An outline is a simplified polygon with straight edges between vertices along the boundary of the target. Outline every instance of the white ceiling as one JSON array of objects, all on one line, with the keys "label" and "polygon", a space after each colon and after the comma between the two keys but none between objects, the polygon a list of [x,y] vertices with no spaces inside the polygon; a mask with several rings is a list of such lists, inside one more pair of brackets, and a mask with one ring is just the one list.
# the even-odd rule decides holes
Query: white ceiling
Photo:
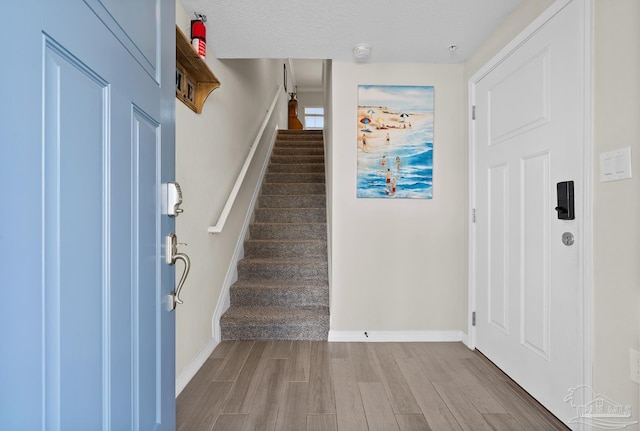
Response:
[{"label": "white ceiling", "polygon": [[300,92],[308,91],[322,91],[322,60],[302,59],[295,59],[290,62],[288,66],[291,71],[294,82],[294,84]]},{"label": "white ceiling", "polygon": [[[207,15],[207,50],[220,59],[234,58],[331,59],[338,61],[353,61],[353,47],[359,43],[369,43],[372,49],[369,62],[401,62],[456,63],[464,62],[522,0],[367,0],[363,1],[333,0],[179,0],[190,15],[196,12]],[[453,54],[449,49],[449,45],[457,45],[458,49]],[[300,72],[294,71],[297,79]]]}]

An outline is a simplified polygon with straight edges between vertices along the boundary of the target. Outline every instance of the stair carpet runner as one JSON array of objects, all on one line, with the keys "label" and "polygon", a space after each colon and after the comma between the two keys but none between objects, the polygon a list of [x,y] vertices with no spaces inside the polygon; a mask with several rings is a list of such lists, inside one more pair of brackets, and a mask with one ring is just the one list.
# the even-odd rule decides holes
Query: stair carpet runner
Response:
[{"label": "stair carpet runner", "polygon": [[329,307],[324,154],[322,131],[298,131],[282,130],[278,133],[249,232],[249,238],[245,244],[245,256],[238,264],[238,280],[230,287],[231,306],[220,320],[222,340],[327,340],[329,325]]}]

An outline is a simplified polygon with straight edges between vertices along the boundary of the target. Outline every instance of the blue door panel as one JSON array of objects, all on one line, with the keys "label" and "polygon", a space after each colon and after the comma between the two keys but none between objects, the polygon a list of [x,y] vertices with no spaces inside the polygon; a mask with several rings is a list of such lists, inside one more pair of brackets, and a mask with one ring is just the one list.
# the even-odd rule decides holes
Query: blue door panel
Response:
[{"label": "blue door panel", "polygon": [[160,227],[159,207],[160,175],[160,124],[134,106],[132,120],[132,132],[134,155],[134,170],[136,203],[134,218],[134,233],[139,239],[136,243],[140,245],[134,256],[137,268],[134,279],[134,315],[138,328],[133,333],[135,337],[134,345],[135,350],[133,368],[135,378],[134,396],[137,403],[134,413],[136,422],[141,430],[149,430],[161,422],[158,397],[154,396],[137,397],[136,394],[159,394],[160,382],[159,344],[160,338],[160,311],[157,306],[161,300],[161,292],[159,288],[160,263],[156,257],[160,255],[160,242],[152,240],[159,237]]},{"label": "blue door panel", "polygon": [[108,95],[105,82],[61,47],[46,37],[44,47],[44,173],[45,179],[44,208],[45,326],[45,374],[47,390],[45,401],[46,422],[48,429],[82,429],[101,427],[104,397],[105,333],[108,329],[105,319],[105,297],[108,287],[105,249],[107,210],[106,193],[106,160],[108,140],[106,134]]},{"label": "blue door panel", "polygon": [[[9,329],[0,352],[0,429],[51,430],[174,430],[175,424],[174,313],[167,310],[167,297],[174,284],[174,269],[163,262],[163,238],[174,229],[174,221],[160,212],[160,184],[174,180],[174,138],[175,4],[168,0],[142,0],[134,2],[111,0],[6,0],[0,19],[0,36],[7,41],[20,34],[20,44],[9,44],[5,52],[19,68],[0,68],[0,91],[8,96],[0,104],[0,181],[11,189],[5,212],[0,212],[0,239],[7,246],[0,249],[0,269],[3,275],[3,292],[12,304],[0,316],[0,325]],[[27,8],[31,18],[19,19]]]},{"label": "blue door panel", "polygon": [[119,0],[83,0],[102,22],[105,27],[114,35],[128,52],[134,57],[141,67],[147,71],[156,81],[160,82],[158,51],[161,41],[161,29],[162,21],[160,20],[162,3],[160,0],[136,0],[134,14],[130,3]]}]

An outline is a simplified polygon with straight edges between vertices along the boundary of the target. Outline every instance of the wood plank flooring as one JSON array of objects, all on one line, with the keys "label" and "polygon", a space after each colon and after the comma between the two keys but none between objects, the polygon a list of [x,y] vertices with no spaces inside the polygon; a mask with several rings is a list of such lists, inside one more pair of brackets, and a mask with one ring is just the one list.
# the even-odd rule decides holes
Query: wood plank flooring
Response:
[{"label": "wood plank flooring", "polygon": [[181,431],[249,431],[257,430],[280,431],[351,431],[486,430],[491,431],[514,430],[564,430],[568,429],[483,356],[468,349],[461,343],[336,343],[305,341],[222,341],[177,399],[177,429]]}]

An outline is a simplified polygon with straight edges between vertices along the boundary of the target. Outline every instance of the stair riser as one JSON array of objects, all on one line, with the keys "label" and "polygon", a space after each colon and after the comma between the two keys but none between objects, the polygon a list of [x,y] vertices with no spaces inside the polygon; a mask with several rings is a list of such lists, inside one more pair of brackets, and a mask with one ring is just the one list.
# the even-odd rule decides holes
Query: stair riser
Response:
[{"label": "stair riser", "polygon": [[298,307],[318,307],[327,306],[329,299],[328,288],[310,287],[305,288],[303,287],[293,289],[289,287],[277,288],[248,288],[244,287],[240,289],[232,287],[230,293],[230,298],[232,306],[275,306]]},{"label": "stair riser", "polygon": [[250,225],[250,237],[256,239],[274,239],[303,240],[313,239],[326,240],[327,235],[325,223],[314,223],[312,224],[254,224]]},{"label": "stair riser", "polygon": [[270,163],[268,169],[270,173],[325,173],[325,167],[324,163],[320,163],[294,164],[276,164]]},{"label": "stair riser", "polygon": [[279,133],[277,136],[277,141],[316,141],[323,142],[323,133]]},{"label": "stair riser", "polygon": [[257,208],[255,211],[255,223],[326,223],[326,209],[323,208],[319,209],[292,209],[270,208]]},{"label": "stair riser", "polygon": [[324,164],[324,155],[301,155],[298,154],[294,155],[284,155],[280,156],[276,155],[272,155],[270,162],[277,164],[307,164],[309,163]]},{"label": "stair riser", "polygon": [[278,137],[289,137],[296,136],[304,138],[321,138],[325,132],[322,130],[311,130],[283,129],[278,130]]},{"label": "stair riser", "polygon": [[294,242],[290,241],[278,241],[274,240],[264,241],[250,240],[245,243],[244,251],[246,257],[252,257],[263,258],[270,257],[278,259],[285,258],[327,258],[327,246],[326,241],[319,240],[307,241],[298,241]]},{"label": "stair riser", "polygon": [[307,196],[303,195],[295,195],[291,196],[285,195],[260,195],[258,202],[259,208],[325,208],[326,204],[326,197],[323,195],[311,195]]},{"label": "stair riser", "polygon": [[313,155],[324,156],[324,148],[308,147],[298,147],[300,148],[292,147],[274,147],[272,155],[277,156],[292,156],[309,155]]},{"label": "stair riser", "polygon": [[265,177],[265,183],[320,183],[325,184],[325,176],[324,172],[321,173],[267,173]]},{"label": "stair riser", "polygon": [[307,263],[296,264],[288,263],[256,263],[245,259],[240,262],[238,266],[238,280],[280,280],[319,281],[324,282],[328,280],[327,269],[326,263],[307,264]]},{"label": "stair riser", "polygon": [[325,185],[320,183],[316,184],[312,183],[265,183],[262,187],[262,194],[265,195],[325,195]]},{"label": "stair riser", "polygon": [[324,145],[322,141],[314,140],[277,140],[274,144],[274,148],[313,148],[324,149]]},{"label": "stair riser", "polygon": [[322,130],[302,130],[286,129],[282,129],[278,131],[278,137],[299,137],[303,139],[318,138],[322,138],[324,131]]},{"label": "stair riser", "polygon": [[328,320],[327,323],[320,325],[308,325],[304,326],[298,325],[270,325],[234,326],[221,323],[221,336],[223,340],[299,340],[326,341],[329,328]]}]

